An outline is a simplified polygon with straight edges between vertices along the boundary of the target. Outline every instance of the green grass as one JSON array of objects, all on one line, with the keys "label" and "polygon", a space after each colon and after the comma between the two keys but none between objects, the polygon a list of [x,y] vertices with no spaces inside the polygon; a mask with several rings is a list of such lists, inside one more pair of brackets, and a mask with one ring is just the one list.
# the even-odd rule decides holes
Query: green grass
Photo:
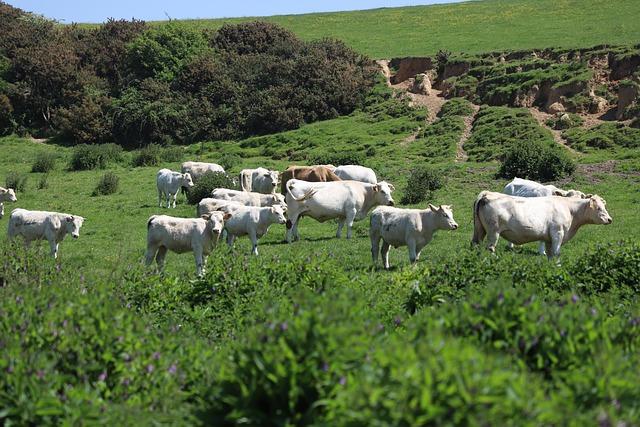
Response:
[{"label": "green grass", "polygon": [[[379,9],[363,11],[279,16],[259,18],[282,25],[306,40],[330,37],[341,39],[357,50],[374,58],[432,55],[441,49],[457,52],[471,53],[553,47],[586,47],[602,44],[626,44],[640,42],[640,28],[637,24],[637,18],[640,14],[640,4],[634,0],[603,1],[599,0],[487,0],[452,4]],[[206,19],[177,21],[182,25],[204,29],[215,29],[226,23],[236,23],[256,18],[237,18],[233,19]]]},{"label": "green grass", "polygon": [[563,136],[571,147],[583,152],[587,152],[597,150],[608,150],[612,153],[616,152],[619,148],[624,148],[637,150],[640,146],[640,129],[632,128],[619,123],[605,123],[589,129],[574,127],[563,132]]}]

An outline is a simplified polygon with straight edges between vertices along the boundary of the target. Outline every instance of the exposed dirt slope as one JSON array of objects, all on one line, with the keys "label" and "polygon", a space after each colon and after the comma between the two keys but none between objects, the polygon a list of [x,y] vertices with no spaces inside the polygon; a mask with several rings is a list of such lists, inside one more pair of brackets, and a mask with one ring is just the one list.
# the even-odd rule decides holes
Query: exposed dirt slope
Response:
[{"label": "exposed dirt slope", "polygon": [[468,156],[464,149],[464,143],[470,138],[472,130],[473,123],[478,112],[480,107],[474,104],[472,104],[474,111],[470,116],[464,117],[465,128],[457,145],[456,150],[456,157],[455,162],[464,162],[468,160]]}]

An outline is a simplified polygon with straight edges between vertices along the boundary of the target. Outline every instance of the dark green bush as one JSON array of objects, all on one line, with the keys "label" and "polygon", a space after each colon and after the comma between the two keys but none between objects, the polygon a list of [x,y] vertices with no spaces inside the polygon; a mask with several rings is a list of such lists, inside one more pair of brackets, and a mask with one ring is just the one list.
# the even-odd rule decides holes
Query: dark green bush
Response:
[{"label": "dark green bush", "polygon": [[101,177],[93,193],[94,196],[99,195],[108,195],[113,194],[117,192],[119,187],[119,178],[113,171],[108,171]]},{"label": "dark green bush", "polygon": [[81,144],[75,147],[72,156],[70,163],[70,170],[81,170],[102,169],[106,168],[108,164],[122,161],[123,157],[123,150],[121,146],[110,143],[109,144],[89,145],[85,144]]},{"label": "dark green bush", "polygon": [[40,152],[36,157],[36,159],[32,165],[31,171],[34,172],[46,173],[50,172],[55,169],[57,159],[57,155],[51,152]]},{"label": "dark green bush", "polygon": [[194,186],[188,190],[187,195],[188,204],[189,203],[194,205],[199,203],[204,198],[210,197],[212,191],[216,188],[228,188],[232,189],[235,187],[231,178],[227,174],[220,172],[208,172],[198,179]]},{"label": "dark green bush", "polygon": [[470,116],[474,111],[472,106],[470,102],[463,98],[452,98],[445,103],[438,114],[439,117],[460,116]]},{"label": "dark green bush", "polygon": [[424,146],[422,154],[427,162],[440,162],[454,159],[456,154],[456,146],[462,136],[465,126],[462,118],[452,114],[444,117],[426,126],[420,133],[416,142]]},{"label": "dark green bush", "polygon": [[221,156],[218,162],[223,168],[225,171],[229,171],[239,164],[241,163],[242,159],[239,155],[233,154],[228,154],[228,153]]},{"label": "dark green bush", "polygon": [[640,129],[628,127],[620,123],[605,123],[589,129],[577,128],[572,128],[563,132],[563,136],[567,141],[570,146],[581,151],[588,151],[591,149],[606,149],[615,147],[634,148],[640,147]]},{"label": "dark green bush", "polygon": [[403,204],[414,204],[422,202],[431,198],[434,191],[438,190],[444,184],[441,171],[428,167],[420,167],[412,170],[409,174],[401,202]]},{"label": "dark green bush", "polygon": [[516,177],[530,179],[544,182],[557,180],[570,175],[575,171],[575,164],[571,159],[567,153],[559,148],[552,147],[547,144],[533,140],[525,140],[518,144],[513,144],[506,152],[502,161],[498,174],[501,177],[510,179]]},{"label": "dark green bush", "polygon": [[50,186],[49,185],[48,179],[49,177],[48,173],[44,173],[40,178],[37,185],[37,190],[46,189]]},{"label": "dark green bush", "polygon": [[18,192],[22,192],[26,191],[28,176],[25,174],[14,171],[12,171],[7,173],[5,180],[5,187],[13,189]]},{"label": "dark green bush", "polygon": [[163,147],[157,144],[149,144],[136,152],[131,160],[134,167],[158,166],[163,162],[180,162],[184,156],[184,152],[182,148],[175,146]]},{"label": "dark green bush", "polygon": [[341,151],[339,152],[327,152],[320,154],[318,154],[308,161],[312,164],[319,164],[326,165],[330,164],[335,166],[346,165],[361,165],[365,162],[365,157],[361,151]]}]

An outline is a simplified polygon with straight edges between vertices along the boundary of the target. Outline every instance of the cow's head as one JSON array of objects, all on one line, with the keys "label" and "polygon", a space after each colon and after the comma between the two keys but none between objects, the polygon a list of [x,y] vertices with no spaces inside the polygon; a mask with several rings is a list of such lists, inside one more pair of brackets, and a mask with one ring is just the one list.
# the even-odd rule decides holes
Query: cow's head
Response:
[{"label": "cow's head", "polygon": [[281,205],[286,207],[286,200],[284,195],[279,193],[275,193],[271,195],[272,197],[272,205]]},{"label": "cow's head", "polygon": [[194,184],[190,173],[187,172],[187,173],[182,174],[182,178],[183,182],[182,186],[185,187],[189,188],[194,186]]},{"label": "cow's head", "polygon": [[279,182],[279,173],[280,172],[269,170],[263,174],[264,179],[267,180],[274,189],[278,184]]},{"label": "cow's head", "polygon": [[431,204],[427,205],[431,211],[435,214],[436,221],[436,225],[438,229],[449,230],[456,230],[458,227],[458,225],[454,219],[452,211],[452,206],[446,205],[441,205],[437,207]]},{"label": "cow's head", "polygon": [[373,189],[375,194],[375,199],[378,205],[383,205],[394,206],[395,203],[392,197],[391,193],[395,188],[390,184],[384,181],[382,181],[377,184],[373,185]]},{"label": "cow's head", "polygon": [[571,189],[566,192],[566,196],[564,197],[569,197],[585,199],[590,197],[589,196],[582,192],[578,190],[575,190]]},{"label": "cow's head", "polygon": [[67,233],[71,234],[71,236],[75,239],[79,238],[80,229],[82,226],[85,218],[78,216],[70,215],[65,218],[65,225]]},{"label": "cow's head", "polygon": [[597,224],[612,224],[612,218],[609,214],[606,209],[606,201],[597,195],[593,195],[588,198],[588,203],[587,216],[590,223]]},{"label": "cow's head", "polygon": [[230,213],[218,211],[214,211],[214,212],[201,216],[201,218],[207,221],[212,233],[218,237],[224,227],[224,223],[232,216]]},{"label": "cow's head", "polygon": [[287,223],[287,220],[285,216],[285,210],[283,206],[277,205],[275,205],[271,207],[271,213],[273,217],[278,224],[283,224]]},{"label": "cow's head", "polygon": [[17,198],[14,189],[8,188],[10,189],[0,189],[0,195],[2,195],[4,200],[6,201],[15,202],[17,201]]}]

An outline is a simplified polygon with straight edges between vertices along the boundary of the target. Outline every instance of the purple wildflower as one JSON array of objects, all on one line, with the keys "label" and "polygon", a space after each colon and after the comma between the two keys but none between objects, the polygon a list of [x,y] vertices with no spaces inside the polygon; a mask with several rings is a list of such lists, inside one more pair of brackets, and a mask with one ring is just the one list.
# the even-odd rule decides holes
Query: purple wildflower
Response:
[{"label": "purple wildflower", "polygon": [[343,386],[345,385],[347,381],[346,377],[342,376],[341,376],[339,380],[339,384]]},{"label": "purple wildflower", "polygon": [[280,330],[283,331],[287,331],[288,329],[288,325],[286,321],[280,324]]},{"label": "purple wildflower", "polygon": [[153,353],[152,358],[154,360],[158,360],[160,357],[161,353],[156,351],[156,352]]},{"label": "purple wildflower", "polygon": [[43,370],[38,370],[36,373],[37,378],[39,379],[43,379],[45,375],[45,371]]},{"label": "purple wildflower", "polygon": [[504,295],[501,291],[498,295],[497,299],[499,303],[502,303],[504,300]]},{"label": "purple wildflower", "polygon": [[329,368],[329,366],[327,362],[323,362],[321,369],[324,372],[328,372]]},{"label": "purple wildflower", "polygon": [[102,382],[106,380],[107,376],[107,375],[106,371],[103,371],[98,377],[98,381],[100,381]]},{"label": "purple wildflower", "polygon": [[62,326],[66,328],[66,327],[68,324],[68,320],[65,319],[64,321],[63,319]]},{"label": "purple wildflower", "polygon": [[174,374],[177,372],[177,367],[175,363],[172,363],[168,369],[169,374],[173,375]]},{"label": "purple wildflower", "polygon": [[400,316],[396,316],[394,319],[394,323],[396,327],[399,327],[402,323],[402,318]]},{"label": "purple wildflower", "polygon": [[128,386],[130,384],[130,380],[129,378],[125,378],[122,380],[122,384],[125,386]]},{"label": "purple wildflower", "polygon": [[14,370],[13,366],[8,366],[6,370],[7,370],[7,373],[11,374],[12,372],[13,374]]},{"label": "purple wildflower", "polygon": [[153,372],[155,368],[153,364],[148,364],[146,367],[146,369],[147,373],[151,373]]},{"label": "purple wildflower", "polygon": [[579,297],[577,295],[573,294],[571,297],[571,301],[574,303],[577,303],[579,301]]}]

